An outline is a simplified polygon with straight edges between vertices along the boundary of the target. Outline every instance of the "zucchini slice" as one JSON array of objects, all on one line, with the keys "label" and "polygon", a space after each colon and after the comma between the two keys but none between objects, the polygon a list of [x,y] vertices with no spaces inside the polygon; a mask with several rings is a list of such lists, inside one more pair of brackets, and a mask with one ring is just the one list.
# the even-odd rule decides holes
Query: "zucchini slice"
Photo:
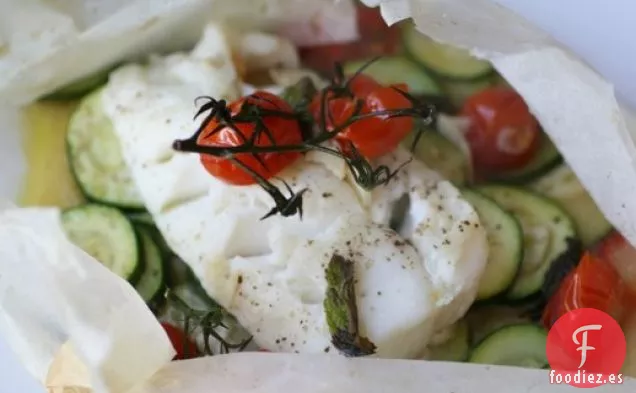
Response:
[{"label": "zucchini slice", "polygon": [[[402,56],[389,56],[380,58],[364,69],[362,73],[369,75],[383,85],[387,85],[403,83],[407,84],[409,88],[409,93],[416,95],[443,95],[442,91],[439,85],[427,72],[407,58]],[[360,60],[349,62],[344,65],[344,71],[346,75],[351,75],[355,73],[370,60]]]},{"label": "zucchini slice", "polygon": [[490,62],[478,59],[470,54],[467,50],[437,42],[418,31],[413,23],[405,23],[402,30],[404,46],[406,53],[416,62],[440,77],[456,80],[472,80],[481,78],[492,74],[494,70]]},{"label": "zucchini slice", "polygon": [[583,247],[590,247],[605,236],[612,230],[612,226],[599,209],[594,201],[579,181],[574,172],[567,165],[562,164],[545,175],[530,184],[529,187],[535,191],[557,202],[573,219]]},{"label": "zucchini slice", "polygon": [[52,101],[73,100],[78,99],[106,84],[108,81],[110,72],[114,69],[111,68],[101,71],[75,81],[41,98],[44,101]]},{"label": "zucchini slice", "polygon": [[154,220],[149,212],[144,211],[142,212],[133,212],[129,214],[128,215],[129,219],[133,221],[135,223],[148,225],[154,227],[155,224]]},{"label": "zucchini slice", "polygon": [[520,269],[524,253],[523,234],[521,226],[515,217],[509,214],[489,198],[471,190],[463,189],[462,195],[475,209],[483,226],[486,230],[489,247],[489,254],[487,264],[484,272],[480,279],[476,300],[481,301],[493,298],[502,294],[511,287]]},{"label": "zucchini slice", "polygon": [[162,251],[154,240],[152,231],[144,225],[137,225],[136,229],[139,237],[142,250],[143,264],[143,270],[138,280],[134,286],[137,291],[146,303],[149,303],[162,293],[165,288],[164,273],[164,263]]},{"label": "zucchini slice", "polygon": [[[415,157],[423,162],[432,169],[440,173],[442,176],[456,185],[462,186],[467,182],[468,168],[468,163],[466,157],[459,148],[437,131],[430,129],[426,129],[421,135],[414,152]],[[404,148],[411,149],[417,132],[412,132],[402,141]]]},{"label": "zucchini slice", "polygon": [[540,145],[537,152],[530,162],[522,168],[514,170],[496,173],[488,175],[489,180],[494,181],[512,184],[525,184],[536,179],[541,176],[549,172],[563,162],[562,156],[546,134],[542,131]]},{"label": "zucchini slice", "polygon": [[102,203],[129,209],[143,209],[143,203],[122,156],[119,142],[109,118],[104,114],[101,103],[101,89],[84,98],[70,119],[67,136],[67,146],[71,168],[81,188],[88,199]]},{"label": "zucchini slice", "polygon": [[460,320],[454,325],[450,338],[446,341],[438,345],[430,346],[428,349],[428,353],[427,360],[450,361],[462,362],[467,360],[470,348],[469,339],[469,332],[468,325],[465,320]]},{"label": "zucchini slice", "polygon": [[137,236],[133,226],[126,216],[119,210],[113,207],[97,204],[87,204],[69,209],[63,212],[61,217],[62,225],[70,241],[103,264],[114,273],[134,284],[137,280],[141,271],[140,253]]},{"label": "zucchini slice", "polygon": [[550,200],[531,191],[511,186],[495,185],[488,185],[477,188],[478,191],[493,199],[499,206],[516,217],[522,227],[524,238],[524,256],[519,273],[512,286],[506,294],[507,298],[513,300],[522,300],[536,294],[542,289],[548,272],[551,266],[564,254],[568,253],[573,244],[572,240],[578,238],[573,221],[566,212]]},{"label": "zucchini slice", "polygon": [[469,358],[469,362],[475,363],[495,365],[516,366],[520,367],[541,369],[548,365],[546,353],[547,332],[542,328],[533,324],[519,324],[515,325],[506,326],[492,333],[482,340],[473,350]]},{"label": "zucchini slice", "polygon": [[470,309],[465,318],[468,324],[470,336],[470,341],[473,345],[480,342],[486,337],[492,333],[506,326],[519,324],[532,323],[529,307],[525,307],[489,304],[476,306]]},{"label": "zucchini slice", "polygon": [[494,78],[486,77],[472,81],[442,80],[440,84],[445,95],[456,110],[460,110],[463,106],[465,101],[471,96],[479,92],[495,85]]}]

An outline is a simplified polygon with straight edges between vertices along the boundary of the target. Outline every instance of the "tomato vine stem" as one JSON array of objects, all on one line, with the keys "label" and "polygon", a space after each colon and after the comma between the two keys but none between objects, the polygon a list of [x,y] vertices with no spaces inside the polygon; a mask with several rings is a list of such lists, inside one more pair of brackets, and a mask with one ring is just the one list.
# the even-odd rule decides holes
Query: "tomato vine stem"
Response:
[{"label": "tomato vine stem", "polygon": [[[267,166],[261,156],[268,153],[308,152],[315,151],[336,156],[344,160],[358,185],[364,189],[370,191],[379,186],[387,184],[410,160],[401,164],[395,171],[383,164],[376,168],[361,154],[353,143],[348,143],[346,151],[327,147],[325,143],[332,140],[358,121],[373,118],[388,119],[402,117],[418,118],[426,125],[433,123],[436,115],[435,107],[414,97],[405,91],[393,86],[393,89],[407,99],[411,105],[404,108],[379,110],[362,114],[364,101],[355,97],[350,88],[351,82],[378,58],[364,64],[349,78],[345,79],[341,65],[336,63],[334,75],[330,84],[318,92],[320,105],[318,121],[307,121],[310,117],[304,107],[296,108],[291,112],[260,107],[257,102],[245,101],[237,113],[232,114],[225,100],[217,100],[209,96],[199,97],[195,100],[195,104],[201,99],[208,100],[199,109],[195,115],[195,119],[204,113],[209,112],[196,132],[190,138],[174,141],[173,148],[178,151],[214,156],[227,159],[247,173],[273,198],[275,205],[262,219],[278,214],[287,217],[298,214],[302,220],[302,198],[307,189],[295,192],[287,184],[283,183],[290,196],[286,197],[279,187],[236,158],[238,154],[250,154],[267,170]],[[263,120],[269,116],[298,121],[302,127],[311,127],[303,133],[303,143],[289,144],[278,144]],[[235,146],[203,146],[197,142],[211,121],[216,121],[219,125],[206,134],[206,138],[228,127],[242,140],[242,144]],[[329,107],[330,101],[343,96],[353,98],[354,107],[348,119],[329,130],[327,125],[329,119],[333,125],[333,115]],[[254,131],[248,139],[240,130],[240,124],[249,124],[254,126]],[[419,127],[412,148],[413,150],[425,128]],[[262,138],[268,138],[270,145],[258,145]],[[251,96],[253,100],[271,102],[261,97]]]}]

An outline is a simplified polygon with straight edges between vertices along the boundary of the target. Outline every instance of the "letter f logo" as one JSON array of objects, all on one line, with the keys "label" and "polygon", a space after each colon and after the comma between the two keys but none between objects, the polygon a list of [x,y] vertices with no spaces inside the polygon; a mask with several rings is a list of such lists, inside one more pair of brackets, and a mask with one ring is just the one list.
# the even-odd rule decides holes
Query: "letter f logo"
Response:
[{"label": "letter f logo", "polygon": [[[588,325],[582,326],[573,332],[572,339],[575,344],[580,345],[577,349],[577,351],[581,351],[581,362],[578,368],[580,369],[585,364],[586,360],[586,355],[588,350],[594,350],[597,348],[587,345],[588,340],[588,330],[601,330],[602,326],[599,324],[597,325]],[[577,337],[579,333],[582,333],[582,339],[580,343]]]}]

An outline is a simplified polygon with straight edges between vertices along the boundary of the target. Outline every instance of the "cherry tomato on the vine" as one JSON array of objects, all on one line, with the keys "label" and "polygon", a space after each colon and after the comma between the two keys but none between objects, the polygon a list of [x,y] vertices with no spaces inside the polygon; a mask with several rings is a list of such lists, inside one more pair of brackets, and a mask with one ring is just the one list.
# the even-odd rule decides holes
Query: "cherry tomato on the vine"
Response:
[{"label": "cherry tomato on the vine", "polygon": [[540,131],[538,122],[529,111],[528,107],[522,97],[512,89],[504,87],[493,87],[479,92],[468,98],[464,104],[461,114],[470,119],[470,125],[466,137],[470,147],[475,168],[479,173],[495,173],[520,168],[527,164],[533,157],[537,151],[540,143]]},{"label": "cherry tomato on the vine", "polygon": [[[327,128],[331,131],[346,124],[354,113],[356,106],[359,101],[363,103],[360,115],[387,110],[408,108],[412,106],[409,100],[399,93],[396,88],[408,93],[407,85],[383,86],[367,75],[361,74],[354,77],[348,86],[355,98],[342,97],[334,98],[328,95],[326,103],[324,117],[321,109],[322,105],[322,94],[318,94],[311,103],[310,108],[315,120],[321,125],[325,119]],[[379,115],[357,120],[343,129],[335,138],[345,150],[350,142],[359,150],[362,155],[370,159],[376,158],[393,151],[413,128],[413,119],[409,117],[395,117],[391,118],[387,115]]]},{"label": "cherry tomato on the vine", "polygon": [[[263,132],[256,139],[256,146],[288,145],[302,143],[302,137],[299,122],[295,119],[272,115],[263,117],[262,120],[269,133]],[[225,126],[219,131],[211,135],[209,134],[219,126],[218,120],[211,120],[197,139],[197,144],[202,146],[231,147],[240,146],[245,143],[245,138],[249,140],[255,132],[256,124],[252,123],[237,123],[236,128],[241,132],[242,136],[230,127]],[[233,157],[266,179],[273,177],[301,156],[298,152],[272,152],[257,154],[265,166],[251,154],[241,152]],[[210,174],[232,185],[248,185],[256,183],[252,176],[227,158],[201,154],[200,158],[203,165]],[[281,98],[271,93],[264,91],[257,91],[252,94],[230,103],[228,107],[233,115],[238,114],[245,103],[257,106],[265,110],[272,110],[292,114],[293,110],[289,104]],[[273,137],[274,142],[269,137]]]},{"label": "cherry tomato on the vine", "polygon": [[606,312],[620,322],[629,308],[630,290],[613,265],[609,262],[587,252],[583,256],[577,267],[564,278],[557,290],[549,300],[542,317],[543,324],[549,328],[559,317],[572,310],[582,308],[594,308]]},{"label": "cherry tomato on the vine", "polygon": [[199,352],[194,342],[188,337],[185,334],[182,330],[168,323],[162,322],[161,324],[168,336],[177,354],[175,356],[172,360],[180,360],[194,358],[198,356]]},{"label": "cherry tomato on the vine", "polygon": [[[613,265],[630,288],[632,292],[636,291],[636,250],[618,231],[614,231],[603,239],[596,247],[596,254],[601,258],[609,262]],[[636,308],[636,298],[633,303]]]}]

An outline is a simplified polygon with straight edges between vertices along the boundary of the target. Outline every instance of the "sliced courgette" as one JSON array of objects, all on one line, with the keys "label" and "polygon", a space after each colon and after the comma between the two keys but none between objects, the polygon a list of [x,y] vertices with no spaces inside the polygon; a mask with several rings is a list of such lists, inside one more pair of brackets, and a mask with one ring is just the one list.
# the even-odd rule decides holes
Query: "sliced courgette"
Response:
[{"label": "sliced courgette", "polygon": [[88,199],[102,203],[124,208],[135,209],[143,208],[143,203],[122,156],[119,140],[114,132],[112,122],[103,111],[101,101],[101,90],[84,98],[70,119],[67,137],[67,147],[72,170],[81,188]]},{"label": "sliced courgette", "polygon": [[537,152],[528,164],[520,169],[488,174],[488,178],[493,181],[515,184],[524,184],[536,179],[541,176],[547,173],[563,162],[562,157],[556,147],[545,133],[541,132],[541,138],[540,145]]},{"label": "sliced courgette", "polygon": [[552,201],[531,191],[517,187],[498,185],[488,185],[477,188],[478,191],[493,199],[499,206],[516,217],[522,227],[524,235],[524,256],[519,273],[512,286],[506,294],[507,299],[520,300],[536,294],[542,289],[546,276],[552,264],[559,260],[560,256],[568,252],[571,245],[571,240],[578,238],[573,222],[567,213]]},{"label": "sliced courgette", "polygon": [[453,361],[462,362],[467,360],[470,348],[469,337],[469,330],[466,321],[461,320],[456,323],[448,340],[438,345],[430,346],[428,349],[428,356],[425,358],[429,360],[448,361]]},{"label": "sliced courgette", "polygon": [[[442,95],[442,91],[439,85],[427,72],[407,58],[402,56],[391,56],[379,58],[364,69],[362,73],[369,75],[382,84],[387,85],[403,83],[409,86],[409,93],[419,96],[424,95]],[[368,64],[369,60],[362,60],[349,62],[344,65],[344,70],[346,75],[353,75],[364,66]]]},{"label": "sliced courgette", "polygon": [[143,211],[144,212],[133,212],[128,214],[128,216],[133,222],[153,226],[155,225],[154,219],[153,219],[151,214],[147,212]]},{"label": "sliced courgette", "polygon": [[531,309],[527,307],[489,304],[483,304],[472,307],[464,318],[467,322],[469,330],[470,341],[473,345],[480,342],[486,337],[495,331],[507,326],[532,322],[531,313]]},{"label": "sliced courgette", "polygon": [[142,250],[143,266],[143,270],[139,278],[135,284],[135,288],[145,302],[149,303],[162,293],[165,288],[164,275],[164,263],[162,251],[154,240],[152,231],[144,225],[137,225],[136,227]]},{"label": "sliced courgette", "polygon": [[100,262],[114,273],[134,284],[141,273],[142,264],[140,258],[140,250],[136,233],[133,226],[126,216],[119,210],[113,207],[97,204],[86,204],[64,211],[61,217],[62,225],[70,241]]},{"label": "sliced courgette", "polygon": [[[415,148],[414,155],[418,159],[456,185],[462,185],[466,183],[468,171],[468,164],[466,156],[451,142],[438,132],[427,128],[421,135]],[[417,132],[413,132],[407,136],[403,142],[403,145],[410,150]]]},{"label": "sliced courgette", "polygon": [[186,283],[173,287],[171,293],[187,304],[191,309],[204,311],[216,309],[220,307],[215,301],[208,296],[198,280],[193,280]]},{"label": "sliced courgette", "polygon": [[483,301],[501,295],[513,284],[520,268],[524,253],[523,233],[521,226],[515,217],[505,211],[492,200],[472,190],[464,189],[462,195],[475,209],[487,234],[489,249],[488,261],[485,270],[480,279],[476,300]]},{"label": "sliced courgette", "polygon": [[462,108],[466,99],[477,93],[490,87],[494,86],[494,78],[490,77],[485,77],[473,81],[449,80],[441,80],[440,84],[444,93],[455,108],[458,110]]},{"label": "sliced courgette", "polygon": [[535,368],[539,369],[544,368],[548,363],[546,353],[547,332],[542,328],[533,324],[520,324],[514,325],[506,326],[492,333],[482,340],[472,351],[469,358],[469,363],[475,363],[495,365],[515,366],[529,368]]},{"label": "sliced courgette", "polygon": [[42,100],[50,101],[69,100],[78,99],[104,85],[108,82],[109,75],[113,68],[109,68],[108,70],[104,70],[80,79],[69,84],[43,97]]},{"label": "sliced courgette", "polygon": [[529,187],[539,193],[557,202],[573,219],[578,233],[583,246],[588,247],[594,244],[606,235],[612,230],[612,226],[599,209],[594,201],[579,181],[574,172],[567,165],[562,164],[545,175],[530,184]]},{"label": "sliced courgette", "polygon": [[166,277],[165,277],[167,286],[171,288],[176,288],[182,286],[188,286],[192,283],[196,283],[196,286],[200,287],[200,284],[190,266],[178,257],[172,254],[167,254],[168,249],[164,249],[164,252],[167,258],[166,269]]},{"label": "sliced courgette", "polygon": [[469,80],[476,79],[491,75],[494,70],[490,62],[478,59],[470,54],[469,51],[449,45],[439,43],[419,32],[413,23],[405,23],[402,28],[405,51],[413,60],[427,69],[439,76],[447,79],[464,80]]}]

